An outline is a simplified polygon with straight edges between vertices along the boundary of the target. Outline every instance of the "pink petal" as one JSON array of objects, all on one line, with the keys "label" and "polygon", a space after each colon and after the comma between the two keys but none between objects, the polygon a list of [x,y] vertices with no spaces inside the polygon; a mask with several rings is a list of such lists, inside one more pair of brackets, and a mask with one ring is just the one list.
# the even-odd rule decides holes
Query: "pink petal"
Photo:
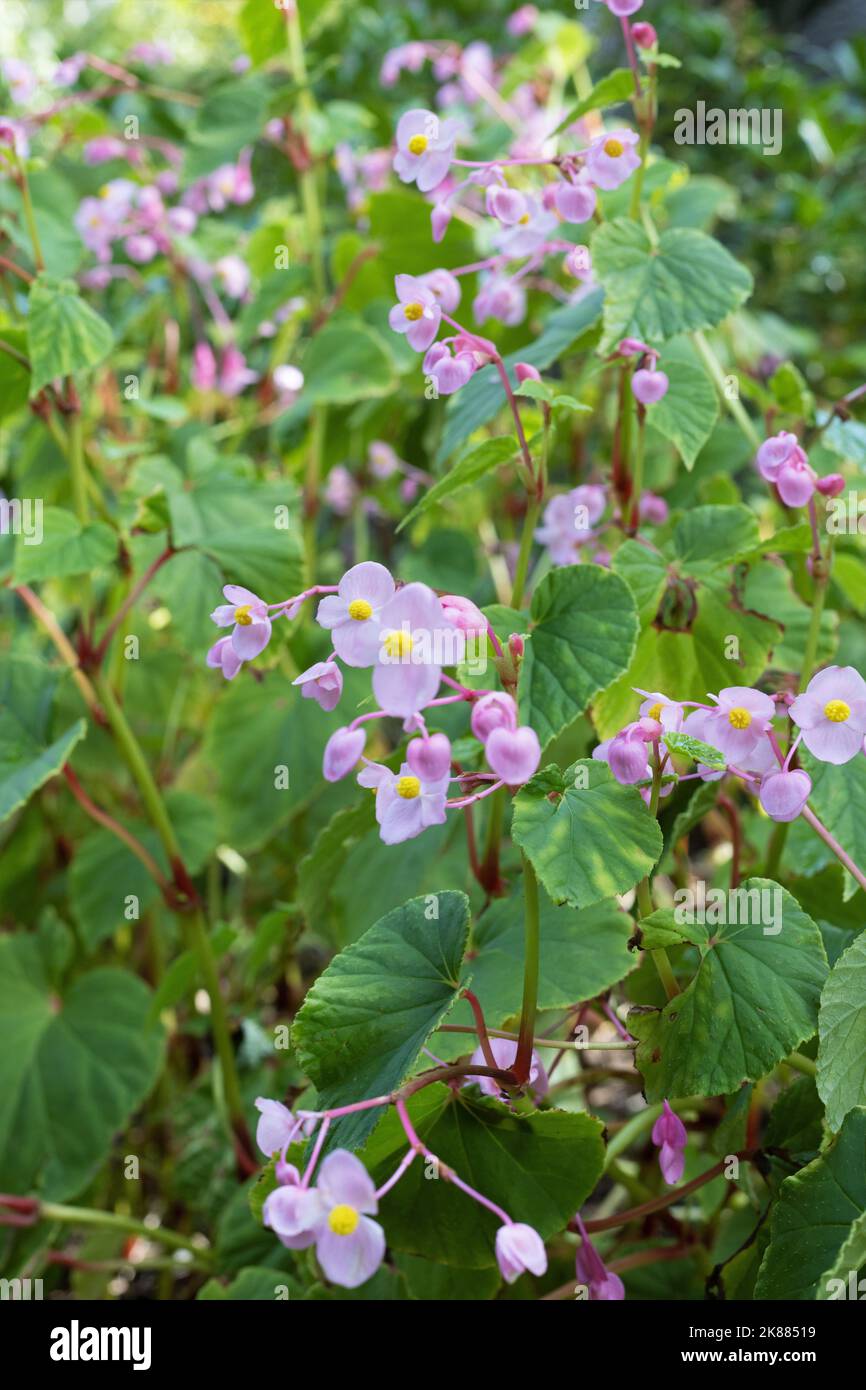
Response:
[{"label": "pink petal", "polygon": [[374,1184],[364,1165],[355,1155],[344,1149],[338,1149],[329,1154],[321,1164],[317,1181],[318,1189],[329,1203],[334,1205],[347,1204],[362,1212],[373,1213],[378,1209]]},{"label": "pink petal", "polygon": [[385,1251],[385,1236],[381,1225],[367,1217],[363,1217],[355,1231],[350,1236],[340,1236],[331,1231],[326,1225],[317,1239],[316,1254],[325,1275],[331,1282],[347,1288],[355,1288],[367,1281],[381,1264]]},{"label": "pink petal", "polygon": [[231,638],[235,653],[244,661],[251,660],[265,648],[271,636],[272,625],[269,619],[254,621],[245,627],[239,624],[235,627]]}]

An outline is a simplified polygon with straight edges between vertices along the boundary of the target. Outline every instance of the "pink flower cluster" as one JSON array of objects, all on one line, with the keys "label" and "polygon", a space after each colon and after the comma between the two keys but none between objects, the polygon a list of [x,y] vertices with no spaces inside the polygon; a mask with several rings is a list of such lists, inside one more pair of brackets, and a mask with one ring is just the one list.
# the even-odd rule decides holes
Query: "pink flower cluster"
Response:
[{"label": "pink flower cluster", "polygon": [[781,500],[788,507],[800,507],[810,504],[816,491],[825,496],[837,496],[844,490],[845,482],[841,473],[819,477],[809,463],[807,455],[793,433],[782,431],[776,435],[769,438],[761,445],[756,457],[756,465],[762,476],[775,486]]},{"label": "pink flower cluster", "polygon": [[[362,761],[358,784],[376,791],[376,816],[384,843],[398,844],[445,820],[447,808],[465,808],[503,786],[518,787],[536,772],[542,753],[536,733],[527,726],[520,726],[515,701],[506,691],[471,690],[443,672],[480,652],[486,666],[488,640],[500,659],[504,653],[482,613],[463,595],[438,595],[422,582],[398,586],[385,566],[371,561],[350,567],[337,586],[317,586],[280,603],[269,604],[242,586],[227,585],[223,591],[227,601],[210,615],[219,628],[232,628],[231,634],[220,638],[207,653],[207,664],[233,680],[243,664],[259,655],[270,641],[274,619],[283,614],[293,619],[309,597],[320,596],[316,621],[331,634],[332,653],[294,679],[303,697],[315,700],[326,712],[336,708],[344,691],[341,665],[372,670],[372,688],[378,708],[360,715],[331,735],[324,752],[323,774],[329,782],[344,778]],[[428,732],[424,710],[465,701],[471,705],[471,731],[483,746],[490,773],[452,773],[452,748],[445,734]],[[398,772],[364,757],[367,721],[387,716],[400,719],[410,740]],[[473,783],[474,790],[449,799],[449,785],[456,781]],[[520,640],[511,639],[512,656],[520,651]],[[443,682],[450,693],[439,695]]]},{"label": "pink flower cluster", "polygon": [[[771,819],[784,822],[796,819],[805,807],[813,788],[806,771],[791,764],[801,742],[817,760],[839,765],[866,751],[866,682],[854,668],[831,665],[816,673],[803,693],[795,697],[784,695],[774,697],[748,687],[727,687],[711,698],[713,704],[673,700],[660,692],[636,691],[643,696],[638,719],[596,747],[592,757],[607,762],[615,778],[624,785],[639,785],[643,798],[649,801],[652,772],[648,754],[653,750],[658,770],[664,774],[660,795],[669,795],[675,782],[697,777],[708,782],[733,774],[758,796],[761,806]],[[662,741],[666,732],[683,733],[707,745],[724,758],[724,768],[697,762],[697,772],[684,777],[674,774]],[[799,731],[792,740],[784,753],[772,721],[787,714]]]}]

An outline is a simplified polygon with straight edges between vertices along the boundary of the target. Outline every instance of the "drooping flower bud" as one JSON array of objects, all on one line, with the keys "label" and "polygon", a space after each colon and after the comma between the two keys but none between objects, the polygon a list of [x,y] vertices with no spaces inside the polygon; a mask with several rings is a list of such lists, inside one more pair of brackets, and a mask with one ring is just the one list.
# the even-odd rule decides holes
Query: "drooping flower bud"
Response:
[{"label": "drooping flower bud", "polygon": [[529,780],[538,768],[541,756],[541,749],[537,734],[527,725],[513,730],[502,728],[494,729],[484,745],[488,764],[498,777],[509,786],[518,786]]},{"label": "drooping flower bud", "polygon": [[502,692],[492,692],[483,696],[472,705],[471,722],[472,733],[484,744],[496,728],[503,728],[512,731],[516,730],[518,717],[516,703],[510,695]]},{"label": "drooping flower bud", "polygon": [[433,782],[447,775],[451,764],[451,743],[444,733],[438,732],[426,738],[413,739],[408,745],[406,753],[406,760],[413,773],[423,781]]},{"label": "drooping flower bud", "polygon": [[631,382],[632,391],[637,400],[644,405],[652,404],[662,399],[669,389],[669,379],[663,371],[657,370],[652,371],[644,368],[634,373]]},{"label": "drooping flower bud", "polygon": [[665,1099],[662,1113],[655,1122],[652,1131],[652,1141],[660,1148],[659,1161],[662,1174],[668,1185],[675,1185],[682,1178],[684,1167],[684,1153],[687,1140],[687,1132],[683,1123],[671,1108],[669,1102]]},{"label": "drooping flower bud", "polygon": [[799,768],[788,771],[778,771],[770,773],[762,779],[759,795],[760,803],[770,818],[779,822],[789,822],[795,819],[802,811],[812,791],[812,782],[807,773]]},{"label": "drooping flower bud", "polygon": [[339,781],[352,770],[362,755],[365,744],[365,735],[362,728],[352,729],[345,726],[332,733],[325,747],[323,757],[323,774],[326,780],[333,782]]},{"label": "drooping flower bud", "polygon": [[500,1271],[507,1284],[511,1284],[526,1271],[540,1276],[547,1270],[547,1258],[544,1244],[539,1234],[531,1227],[523,1222],[500,1226],[495,1239],[495,1249]]}]

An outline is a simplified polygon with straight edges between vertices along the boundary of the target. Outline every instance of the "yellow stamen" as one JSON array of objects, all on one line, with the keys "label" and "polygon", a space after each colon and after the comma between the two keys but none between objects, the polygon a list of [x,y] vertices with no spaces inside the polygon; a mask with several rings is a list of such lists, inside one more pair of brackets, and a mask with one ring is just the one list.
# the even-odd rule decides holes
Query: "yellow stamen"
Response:
[{"label": "yellow stamen", "polygon": [[748,710],[742,707],[734,707],[729,712],[728,717],[730,725],[734,728],[740,730],[748,729],[751,725],[753,716]]},{"label": "yellow stamen", "polygon": [[417,301],[413,301],[404,306],[404,312],[405,318],[411,322],[417,321],[423,316],[424,310],[423,305]]},{"label": "yellow stamen", "polygon": [[399,659],[410,654],[414,644],[410,633],[404,630],[395,630],[385,634],[383,641],[383,647],[388,656],[394,659]]},{"label": "yellow stamen", "polygon": [[604,153],[615,158],[621,156],[624,151],[624,145],[613,136],[605,141],[603,147]]},{"label": "yellow stamen", "polygon": [[658,702],[652,706],[648,713],[648,717],[657,721],[660,719],[660,715],[663,707],[661,702]]},{"label": "yellow stamen", "polygon": [[419,779],[414,776],[404,776],[398,779],[396,786],[397,794],[404,799],[414,799],[421,794],[421,784]]},{"label": "yellow stamen", "polygon": [[252,624],[253,620],[250,613],[250,604],[235,607],[234,615],[234,619],[237,624],[244,627]]},{"label": "yellow stamen", "polygon": [[824,714],[831,722],[844,722],[848,720],[851,712],[849,705],[843,700],[836,699],[828,702],[824,708]]},{"label": "yellow stamen", "polygon": [[417,134],[408,141],[408,149],[411,154],[415,156],[420,156],[425,152],[428,146],[428,138],[422,134]]},{"label": "yellow stamen", "polygon": [[358,621],[363,621],[368,619],[372,616],[373,610],[372,606],[367,600],[359,598],[351,601],[348,606],[348,612],[351,619]]},{"label": "yellow stamen", "polygon": [[356,1209],[346,1204],[341,1204],[332,1208],[328,1216],[328,1224],[331,1231],[340,1236],[348,1236],[354,1233],[359,1223],[360,1217]]},{"label": "yellow stamen", "polygon": [[518,220],[520,225],[526,225],[530,222],[530,217],[528,213],[524,213]]}]

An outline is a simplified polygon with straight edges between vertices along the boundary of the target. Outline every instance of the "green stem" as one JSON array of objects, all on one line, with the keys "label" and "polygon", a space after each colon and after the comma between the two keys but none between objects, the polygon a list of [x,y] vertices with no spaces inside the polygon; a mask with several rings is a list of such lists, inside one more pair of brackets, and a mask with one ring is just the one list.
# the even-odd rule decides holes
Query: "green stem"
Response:
[{"label": "green stem", "polygon": [[808,1077],[813,1078],[817,1077],[817,1066],[815,1061],[800,1053],[794,1051],[784,1059],[784,1064]]},{"label": "green stem", "polygon": [[802,662],[799,691],[803,691],[809,683],[816,665],[822,618],[828,586],[829,574],[815,579],[811,616]]},{"label": "green stem", "polygon": [[[311,167],[300,172],[299,179],[315,293],[318,307],[325,295],[326,285],[323,251],[322,219],[315,173]],[[298,89],[297,106],[304,117],[308,118],[314,113],[316,105],[309,88],[298,6],[293,5],[287,14],[288,39],[290,67],[293,79]],[[306,139],[309,132],[304,128],[303,133]]]},{"label": "green stem", "polygon": [[[152,1227],[131,1217],[85,1208],[54,1203],[42,1202],[39,1208],[39,1213],[42,1220],[82,1226],[95,1226],[125,1234],[134,1234],[173,1249],[192,1251],[194,1247],[190,1237],[164,1227]],[[196,1249],[197,1258],[204,1264],[211,1267],[213,1258],[210,1253]]]},{"label": "green stem", "polygon": [[[664,948],[659,948],[649,952],[668,999],[673,999],[680,991],[672,968]],[[639,919],[649,916],[654,910],[649,875],[638,884],[637,895]],[[651,815],[657,817],[661,786],[661,759],[656,745],[653,761],[653,782],[650,805]]]},{"label": "green stem", "polygon": [[212,1031],[221,1069],[226,1108],[234,1126],[240,1126],[240,1135],[245,1135],[244,1107],[225,1003],[221,988],[215,959],[203,914],[199,909],[189,916],[188,938],[198,960],[199,967],[210,1001]]},{"label": "green stem", "polygon": [[159,837],[171,866],[183,859],[181,849],[161,796],[140,746],[109,683],[104,677],[96,676],[94,680],[98,695],[115,739],[140,793],[149,817]]},{"label": "green stem", "polygon": [[766,861],[764,869],[764,877],[771,879],[776,879],[787,838],[790,822],[776,822],[769,841]]},{"label": "green stem", "polygon": [[536,1016],[539,970],[539,947],[540,943],[538,886],[534,870],[528,858],[523,854],[523,869],[525,910],[524,917],[525,947],[523,996],[517,1048],[513,1070],[519,1082],[524,1083],[529,1079]]},{"label": "green stem", "polygon": [[26,170],[22,161],[17,159],[18,185],[21,193],[24,216],[31,242],[33,251],[34,263],[38,272],[44,272],[45,266],[29,186]]},{"label": "green stem", "polygon": [[727,408],[751,446],[757,451],[762,441],[752,421],[737,397],[729,397],[726,391],[725,374],[721,364],[701,331],[692,334],[692,340],[718,390],[722,402]]},{"label": "green stem", "polygon": [[523,524],[519,551],[512,588],[511,607],[519,609],[522,603],[528,572],[533,540],[541,504],[540,498],[530,497]]}]

